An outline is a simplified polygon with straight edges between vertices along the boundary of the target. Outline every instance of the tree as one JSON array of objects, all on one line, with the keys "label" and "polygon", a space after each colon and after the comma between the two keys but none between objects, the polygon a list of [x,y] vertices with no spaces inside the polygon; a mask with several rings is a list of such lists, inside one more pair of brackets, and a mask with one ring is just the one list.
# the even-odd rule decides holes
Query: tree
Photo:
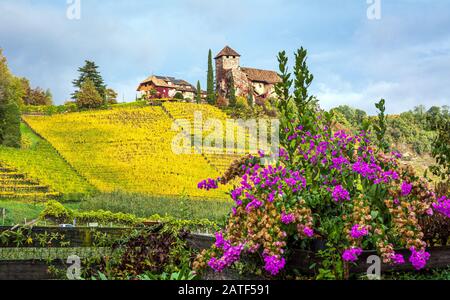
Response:
[{"label": "tree", "polygon": [[52,105],[53,103],[53,96],[50,90],[51,89],[47,89],[45,92],[46,97],[46,101],[47,105]]},{"label": "tree", "polygon": [[387,118],[385,114],[386,110],[385,103],[386,103],[384,99],[381,99],[379,103],[374,104],[379,111],[378,115],[377,122],[373,127],[374,127],[378,144],[377,146],[386,153],[388,152],[390,147],[389,144],[386,139],[387,123]]},{"label": "tree", "polygon": [[212,56],[212,52],[210,48],[208,56],[208,62],[207,81],[207,102],[212,105],[216,105],[216,97],[215,90],[214,85],[215,87],[214,80],[214,74]]},{"label": "tree", "polygon": [[78,69],[79,74],[80,72],[79,78],[73,81],[73,84],[76,89],[75,93],[73,95],[75,101],[79,90],[83,84],[87,79],[90,79],[98,93],[99,93],[102,99],[106,99],[106,86],[100,73],[98,70],[98,66],[94,62],[86,60],[84,66]]},{"label": "tree", "polygon": [[22,80],[12,75],[8,68],[6,59],[3,55],[0,48],[0,144],[10,147],[20,147],[21,142],[20,121],[20,107],[23,103],[23,99],[25,94],[25,89]]},{"label": "tree", "polygon": [[20,122],[21,122],[19,105],[15,102],[10,102],[0,106],[4,106],[0,109],[2,116],[2,131],[1,129],[2,135],[2,145],[9,147],[20,148],[21,144],[21,139]]},{"label": "tree", "polygon": [[229,81],[229,89],[228,93],[229,99],[229,106],[234,107],[236,106],[236,91],[234,81],[234,79],[232,75]]},{"label": "tree", "polygon": [[449,116],[446,108],[444,108],[444,112],[438,107],[432,107],[427,113],[427,119],[428,127],[432,130],[436,131],[437,135],[432,143],[432,157],[436,160],[436,164],[430,167],[431,172],[435,175],[440,177],[442,180],[450,183],[450,116]]},{"label": "tree", "polygon": [[117,101],[118,94],[113,89],[109,88],[107,88],[105,92],[106,96],[106,102],[109,104],[115,104],[119,103]]},{"label": "tree", "polygon": [[181,92],[177,92],[174,96],[174,99],[183,100],[184,100],[184,97],[182,93]]},{"label": "tree", "polygon": [[38,87],[34,88],[34,89],[29,86],[29,84],[28,80],[22,78],[22,82],[25,89],[24,103],[25,105],[40,106],[47,106],[52,104],[52,96],[50,90],[44,91],[42,88]]},{"label": "tree", "polygon": [[104,101],[100,94],[97,90],[94,84],[90,79],[86,79],[82,85],[80,90],[76,95],[76,101],[78,108],[82,108],[89,109],[101,107],[104,103]]},{"label": "tree", "polygon": [[202,100],[202,93],[200,81],[197,82],[197,87],[196,102],[198,104],[200,104]]}]

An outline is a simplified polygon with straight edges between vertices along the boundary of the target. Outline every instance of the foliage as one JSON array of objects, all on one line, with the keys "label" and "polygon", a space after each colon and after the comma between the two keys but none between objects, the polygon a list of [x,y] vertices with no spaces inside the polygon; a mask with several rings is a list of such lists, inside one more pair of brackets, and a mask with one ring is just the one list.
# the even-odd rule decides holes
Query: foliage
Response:
[{"label": "foliage", "polygon": [[44,185],[48,185],[52,190],[63,194],[62,200],[78,200],[80,194],[90,194],[96,189],[92,186],[75,171],[70,166],[47,141],[43,140],[30,130],[25,124],[21,124],[22,138],[26,140],[28,144],[26,148],[17,149],[0,146],[0,161],[16,168],[21,172],[27,174],[27,177],[37,180]]},{"label": "foliage", "polygon": [[188,248],[186,240],[188,232],[179,226],[173,226],[173,223],[160,226],[148,227],[135,230],[120,239],[112,241],[111,245],[114,251],[109,257],[92,257],[83,263],[88,266],[84,271],[83,278],[95,278],[99,277],[102,280],[132,279],[143,280],[191,280],[197,277],[190,269],[192,257],[192,251]]},{"label": "foliage", "polygon": [[10,147],[20,147],[20,143],[21,139],[20,134],[20,111],[19,106],[23,104],[23,99],[25,92],[23,85],[20,79],[12,75],[8,68],[7,62],[0,48],[0,144]]},{"label": "foliage", "polygon": [[76,94],[76,102],[78,107],[82,109],[88,109],[97,108],[101,107],[104,103],[104,101],[101,95],[97,90],[94,84],[90,79],[86,79],[82,84],[80,89]]},{"label": "foliage", "polygon": [[134,225],[142,223],[144,219],[135,217],[134,215],[122,213],[114,213],[107,211],[102,210],[85,212],[70,209],[65,207],[60,203],[54,200],[51,200],[45,204],[44,210],[40,213],[40,218],[46,220],[50,220],[59,224],[66,223],[72,223],[74,219],[77,221],[77,224],[86,224],[96,222],[103,224],[110,224],[108,223],[127,225]]},{"label": "foliage", "polygon": [[234,81],[234,77],[232,75],[229,81],[228,95],[229,105],[231,107],[235,107],[237,102],[236,95],[236,90]]},{"label": "foliage", "polygon": [[381,98],[380,102],[375,105],[378,110],[379,110],[378,119],[378,123],[374,125],[377,141],[377,145],[379,149],[385,152],[389,152],[389,144],[387,143],[385,138],[387,129],[387,122],[385,113],[386,109],[385,106],[385,100]]},{"label": "foliage", "polygon": [[78,94],[82,88],[83,84],[88,80],[94,85],[95,89],[99,94],[102,100],[104,100],[106,96],[106,86],[95,62],[86,60],[84,66],[79,68],[78,71],[80,73],[78,79],[73,80],[73,84],[76,89],[73,95],[73,99],[77,101]]},{"label": "foliage", "polygon": [[208,55],[208,61],[207,82],[207,102],[212,105],[216,105],[216,96],[214,78],[214,73],[212,57],[212,52],[210,48]]},{"label": "foliage", "polygon": [[207,219],[215,221],[223,221],[231,208],[232,203],[222,201],[218,201],[214,199],[198,199],[180,198],[179,196],[167,197],[115,192],[116,193],[103,193],[83,198],[79,209],[84,211],[107,210],[113,212],[120,212],[132,214],[141,217],[146,217],[157,214],[161,216],[171,216],[178,219]]},{"label": "foliage", "polygon": [[446,181],[450,182],[450,116],[447,111],[447,113],[441,114],[439,111],[435,112],[431,111],[427,118],[430,128],[437,131],[437,135],[434,140],[432,144],[432,157],[436,159],[436,164],[430,168],[433,174],[440,177],[442,181]]},{"label": "foliage", "polygon": [[174,281],[187,281],[194,280],[198,278],[198,275],[187,267],[183,267],[180,271],[176,272],[170,274],[165,272],[161,274],[145,273],[142,275],[138,275],[137,279],[142,280],[160,280],[165,281],[169,280]]},{"label": "foliage", "polygon": [[[393,249],[402,248],[410,249],[411,255],[409,260],[416,269],[424,268],[429,257],[419,220],[433,213],[437,199],[425,180],[417,177],[412,169],[399,164],[399,153],[386,154],[372,142],[366,131],[351,136],[344,131],[332,131],[332,116],[318,108],[314,96],[309,96],[307,90],[313,79],[306,66],[306,51],[301,49],[296,53],[295,80],[291,80],[287,68],[287,58],[283,52],[279,55],[281,82],[276,88],[279,99],[278,105],[281,113],[281,147],[276,161],[271,165],[264,167],[261,158],[267,158],[263,152],[257,157],[250,156],[240,164],[232,166],[227,173],[233,176],[207,180],[200,188],[213,189],[235,177],[241,178],[241,184],[230,193],[236,204],[225,228],[216,234],[216,242],[211,249],[200,254],[195,262],[194,269],[201,269],[208,266],[219,272],[238,261],[245,255],[259,258],[266,272],[273,277],[280,274],[289,261],[289,253],[293,246],[307,248],[314,238],[325,239],[327,247],[320,276],[338,278],[347,278],[349,264],[357,261],[364,249],[377,249],[384,263],[397,264],[406,263],[404,258]],[[380,134],[385,130],[383,115],[378,125]],[[385,104],[381,103],[377,106],[383,113]],[[294,81],[295,86],[292,96],[289,91]]]},{"label": "foliage", "polygon": [[180,92],[178,92],[174,95],[174,99],[180,100],[184,100],[184,97],[182,93]]},{"label": "foliage", "polygon": [[20,148],[21,144],[20,119],[20,110],[18,104],[15,102],[10,102],[5,104],[0,104],[0,128],[1,136],[0,138],[3,145],[7,147]]},{"label": "foliage", "polygon": [[45,92],[41,87],[31,88],[29,80],[25,78],[21,79],[25,93],[23,101],[24,105],[39,106],[46,106],[51,105],[53,101],[52,96],[52,95],[49,89],[48,88]]},{"label": "foliage", "polygon": [[107,88],[105,91],[106,103],[110,104],[110,105],[119,103],[117,101],[117,99],[118,96],[117,92],[110,88]]},{"label": "foliage", "polygon": [[200,104],[202,101],[202,91],[200,81],[197,81],[196,97],[195,98],[197,104]]},{"label": "foliage", "polygon": [[237,98],[236,96],[236,107],[239,108],[246,109],[250,108],[250,107],[246,98],[242,96],[238,96]]}]

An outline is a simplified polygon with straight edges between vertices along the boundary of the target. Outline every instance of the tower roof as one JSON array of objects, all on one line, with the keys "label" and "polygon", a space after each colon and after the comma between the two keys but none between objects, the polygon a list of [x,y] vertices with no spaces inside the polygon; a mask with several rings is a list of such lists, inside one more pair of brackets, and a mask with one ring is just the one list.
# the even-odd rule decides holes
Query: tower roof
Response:
[{"label": "tower roof", "polygon": [[234,50],[228,46],[225,46],[219,53],[215,58],[216,59],[217,59],[223,56],[236,56],[240,57],[241,55]]}]

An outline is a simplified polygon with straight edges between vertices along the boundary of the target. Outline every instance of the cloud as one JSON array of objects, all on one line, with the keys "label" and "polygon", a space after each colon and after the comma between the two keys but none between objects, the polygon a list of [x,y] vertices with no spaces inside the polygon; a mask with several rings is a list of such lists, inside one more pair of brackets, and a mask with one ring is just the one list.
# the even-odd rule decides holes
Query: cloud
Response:
[{"label": "cloud", "polygon": [[151,74],[173,75],[187,80],[194,84],[199,80],[205,86],[208,48],[218,52],[224,45],[229,44],[242,54],[242,65],[259,68],[277,69],[276,53],[284,49],[291,53],[303,44],[310,52],[309,65],[316,78],[312,89],[322,100],[324,106],[346,103],[374,112],[373,102],[382,97],[387,99],[389,112],[400,112],[421,103],[442,105],[450,102],[450,88],[447,82],[450,77],[450,22],[448,15],[450,4],[447,0],[434,2],[414,0],[383,1],[382,20],[369,22],[366,17],[367,1],[341,0],[300,1],[294,0],[216,0],[157,1],[149,0],[114,1],[110,0],[82,0],[81,21],[71,21],[66,18],[67,1],[4,0],[0,2],[0,41],[14,73],[31,79],[32,84],[51,89],[58,104],[67,99],[73,90],[71,82],[85,59],[93,60],[98,64],[106,82],[128,101],[134,100],[138,83]]}]

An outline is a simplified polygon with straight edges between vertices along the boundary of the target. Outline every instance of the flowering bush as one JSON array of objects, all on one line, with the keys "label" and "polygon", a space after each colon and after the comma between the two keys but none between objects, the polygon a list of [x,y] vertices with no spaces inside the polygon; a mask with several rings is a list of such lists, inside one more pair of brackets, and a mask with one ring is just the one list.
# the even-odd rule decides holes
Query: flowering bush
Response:
[{"label": "flowering bush", "polygon": [[[281,147],[275,164],[267,166],[261,165],[262,152],[259,157],[250,156],[233,165],[224,177],[203,182],[199,187],[214,188],[220,183],[225,184],[237,176],[241,178],[240,184],[230,194],[236,205],[225,229],[212,249],[201,253],[193,266],[199,270],[208,264],[218,271],[230,265],[245,253],[259,253],[263,260],[264,268],[270,275],[275,276],[285,267],[289,248],[292,244],[317,238],[326,239],[328,248],[338,250],[343,261],[356,262],[364,249],[377,249],[385,264],[404,264],[405,258],[395,252],[395,248],[411,249],[410,263],[417,269],[423,269],[430,255],[426,252],[427,243],[423,241],[424,234],[419,224],[421,218],[433,213],[432,208],[443,213],[449,210],[445,198],[437,202],[436,195],[429,189],[426,180],[416,177],[412,168],[399,164],[400,153],[386,154],[376,147],[369,132],[363,131],[357,135],[349,135],[344,131],[334,132],[331,116],[314,108],[305,109],[303,101],[297,100],[297,117],[282,109]],[[308,77],[302,70],[295,70],[298,80]],[[300,95],[297,82],[295,95]],[[297,57],[301,59],[303,54],[299,53]],[[289,76],[283,76],[285,82]],[[309,98],[303,93],[304,98]]]},{"label": "flowering bush", "polygon": [[[425,181],[417,178],[412,170],[399,164],[397,154],[387,155],[376,151],[366,133],[351,137],[342,131],[332,134],[330,130],[315,135],[298,127],[294,132],[297,151],[295,158],[287,157],[285,150],[281,149],[278,163],[274,166],[262,167],[259,162],[260,158],[249,157],[238,173],[242,178],[240,186],[233,190],[231,195],[236,204],[226,229],[210,253],[204,253],[200,260],[210,258],[209,265],[219,271],[235,262],[242,253],[261,251],[266,270],[272,275],[276,275],[285,265],[285,255],[289,238],[294,235],[301,239],[308,239],[315,237],[333,238],[335,246],[342,251],[343,261],[356,262],[363,249],[377,248],[385,263],[404,263],[404,258],[394,252],[394,247],[405,247],[411,250],[412,255],[410,261],[416,269],[424,268],[429,255],[425,251],[427,245],[423,240],[423,234],[419,225],[419,217],[432,214],[432,207],[439,212],[448,213],[448,199],[444,198],[437,200],[433,192],[429,190]],[[208,189],[217,187],[221,179],[210,180],[199,186]],[[300,155],[302,168],[296,158]],[[221,242],[225,235],[226,243]]]}]

